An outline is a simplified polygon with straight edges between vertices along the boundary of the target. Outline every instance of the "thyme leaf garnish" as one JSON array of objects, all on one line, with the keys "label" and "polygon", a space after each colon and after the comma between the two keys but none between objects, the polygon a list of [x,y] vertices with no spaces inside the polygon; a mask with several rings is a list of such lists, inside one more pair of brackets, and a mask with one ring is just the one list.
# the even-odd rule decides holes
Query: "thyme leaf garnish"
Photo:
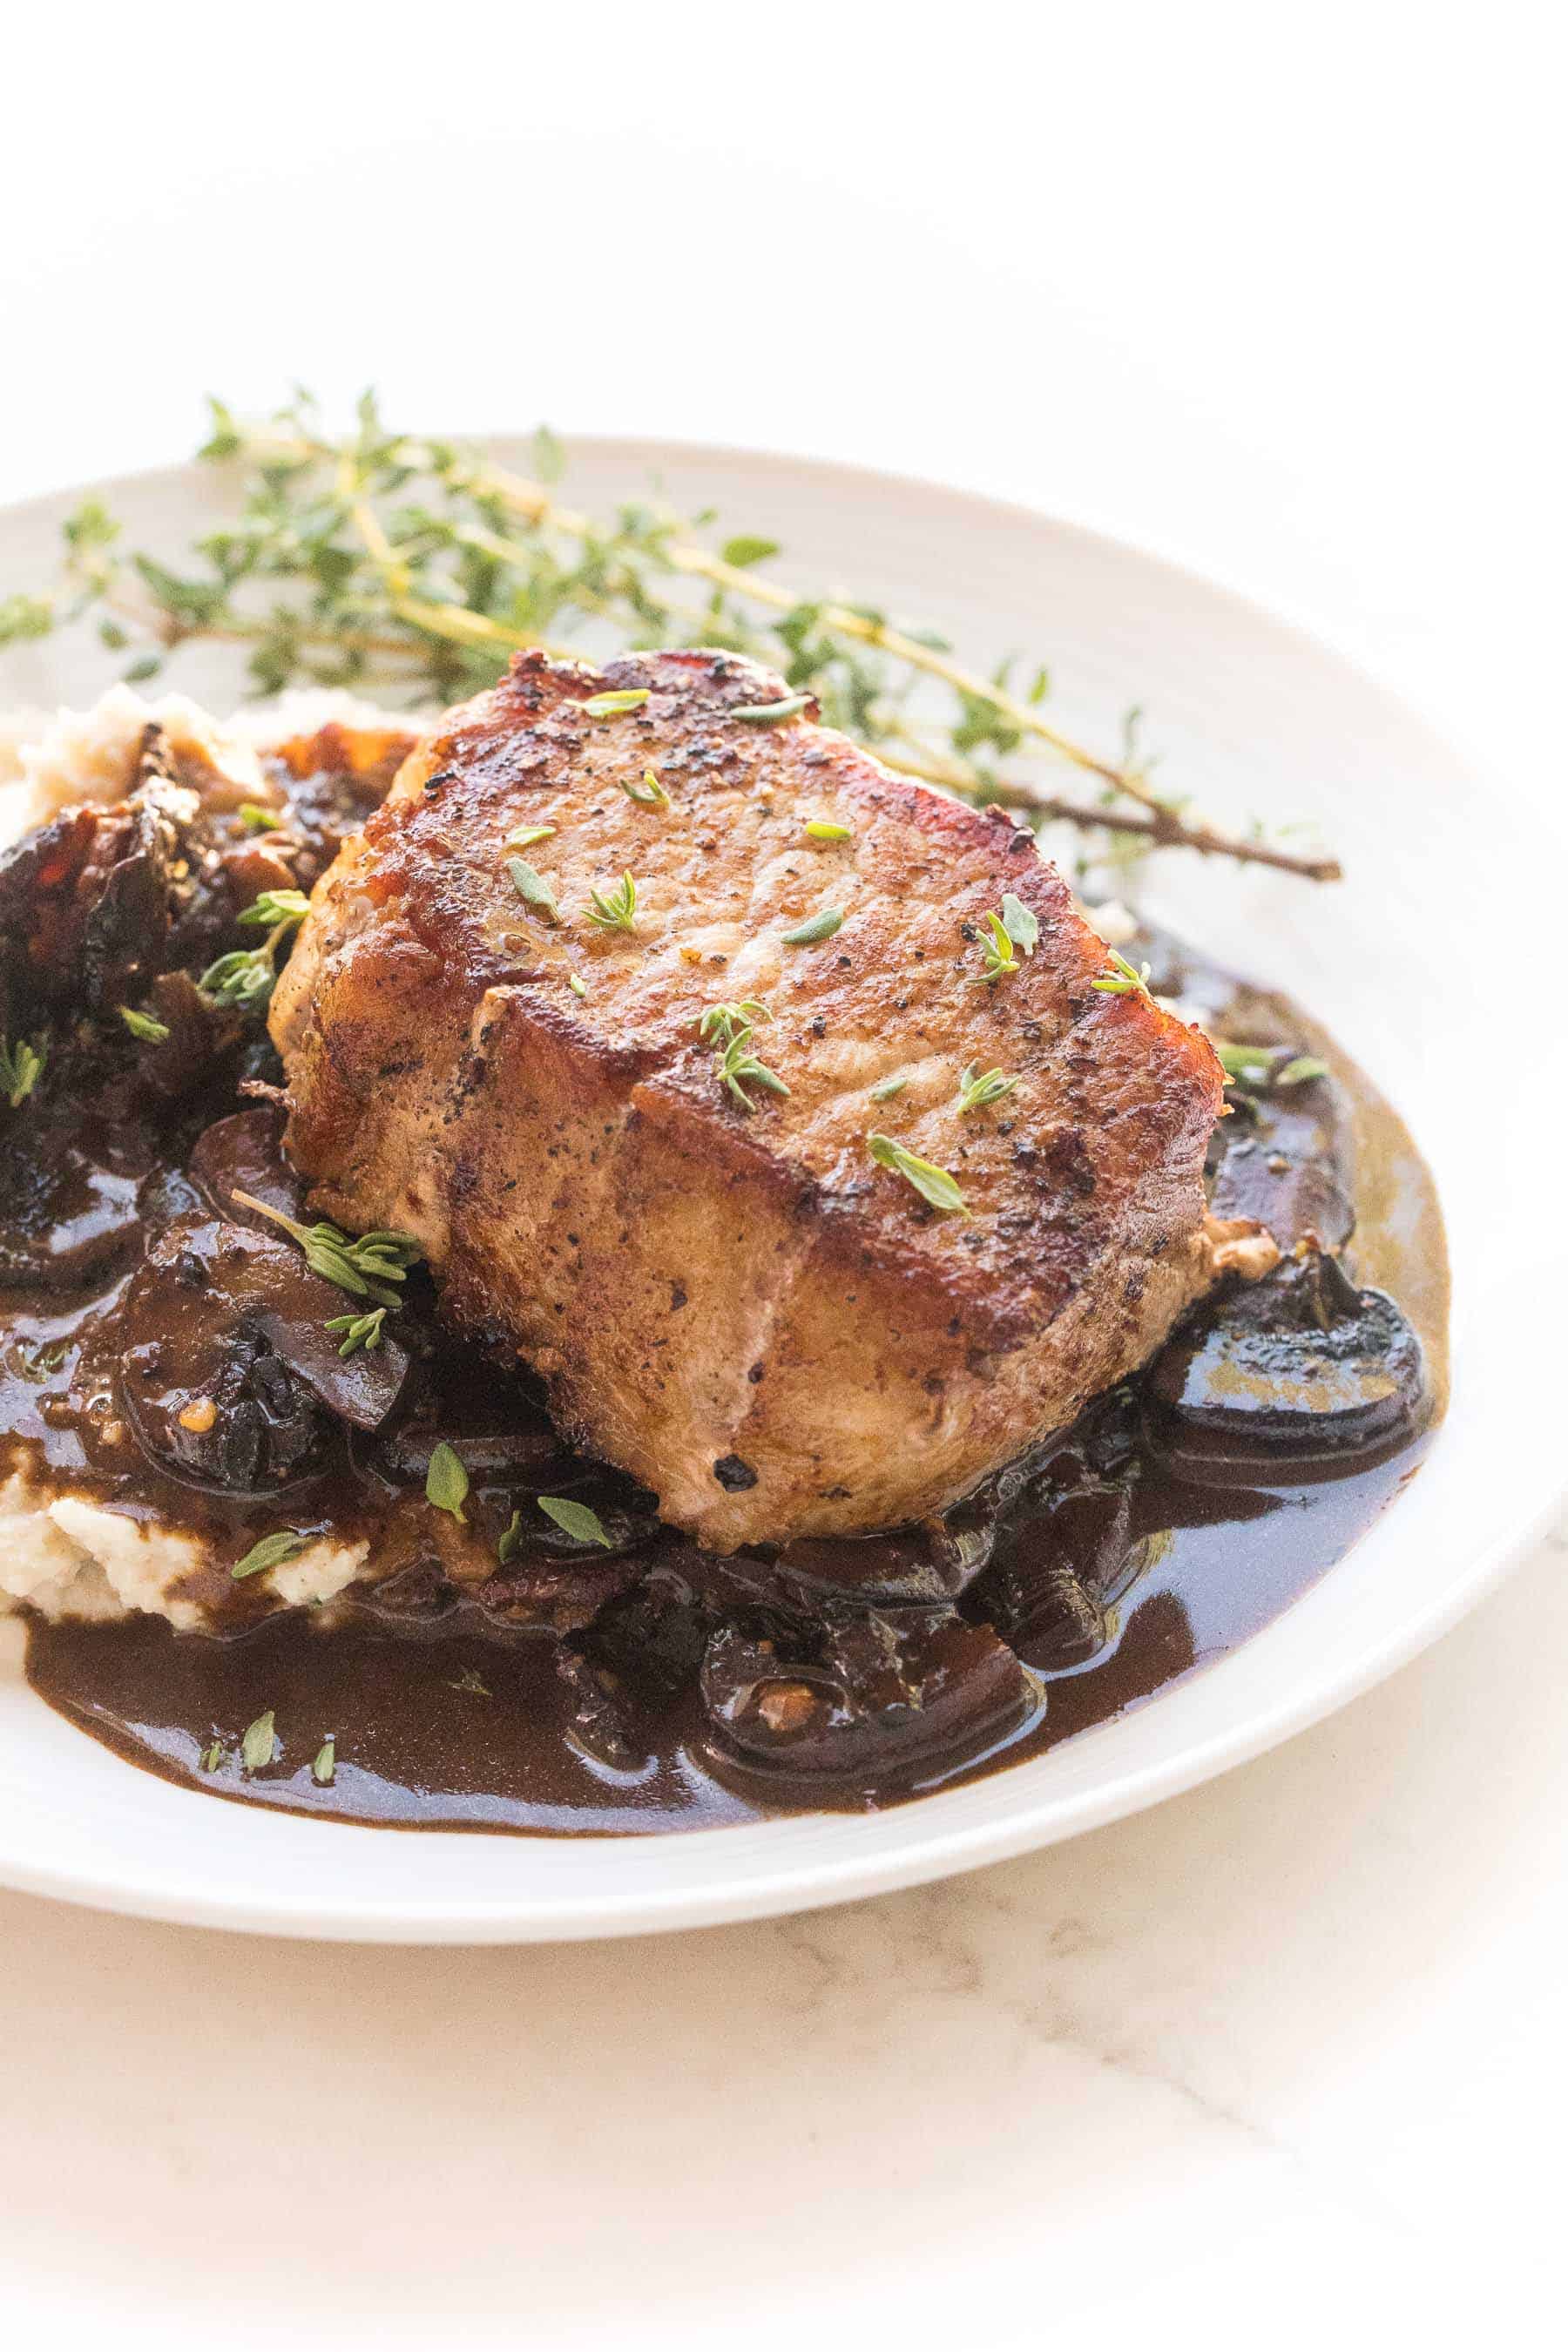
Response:
[{"label": "thyme leaf garnish", "polygon": [[535,869],[521,857],[513,856],[507,861],[507,872],[518,895],[527,905],[539,910],[552,926],[559,925],[562,919],[559,904],[552,887]]},{"label": "thyme leaf garnish", "polygon": [[732,568],[742,569],[777,555],[782,551],[779,543],[770,539],[742,534],[728,540],[721,550],[722,561]]},{"label": "thyme leaf garnish", "polygon": [[918,1156],[889,1136],[870,1131],[866,1138],[867,1148],[873,1160],[904,1177],[931,1206],[967,1217],[972,1213],[961,1188],[950,1172]]},{"label": "thyme leaf garnish", "polygon": [[809,838],[826,843],[837,843],[852,838],[852,827],[829,820],[813,819],[805,822],[805,830]]},{"label": "thyme leaf garnish", "polygon": [[240,925],[267,929],[289,929],[300,923],[309,912],[309,900],[306,894],[294,887],[265,891],[237,918]]},{"label": "thyme leaf garnish", "polygon": [[578,1542],[595,1544],[607,1549],[614,1549],[613,1540],[592,1508],[571,1498],[539,1496],[537,1499],[539,1508],[564,1532]]},{"label": "thyme leaf garnish", "polygon": [[907,1075],[894,1074],[881,1081],[870,1089],[869,1099],[874,1102],[881,1102],[891,1099],[903,1091],[910,1082]]},{"label": "thyme leaf garnish", "polygon": [[1328,1064],[1312,1055],[1290,1055],[1288,1048],[1211,1040],[1229,1084],[1242,1092],[1268,1090],[1304,1083],[1329,1076]]},{"label": "thyme leaf garnish", "polygon": [[325,1220],[308,1226],[237,1187],[229,1197],[281,1227],[300,1246],[311,1269],[352,1296],[372,1299],[384,1308],[401,1305],[400,1290],[409,1268],[424,1257],[423,1246],[415,1237],[394,1231],[377,1229],[353,1238]]},{"label": "thyme leaf garnish", "polygon": [[241,1759],[246,1771],[256,1772],[272,1764],[277,1746],[274,1710],[268,1709],[247,1727],[243,1735],[241,1744]]},{"label": "thyme leaf garnish", "polygon": [[289,927],[281,925],[256,950],[229,951],[210,964],[197,981],[198,991],[216,1004],[228,1005],[243,1011],[261,1011],[269,1002],[276,982],[275,950]]},{"label": "thyme leaf garnish", "polygon": [[171,1034],[169,1026],[153,1015],[133,1008],[123,1006],[118,1008],[122,1021],[132,1034],[140,1040],[154,1044],[165,1042]]},{"label": "thyme leaf garnish", "polygon": [[793,946],[806,946],[819,943],[835,935],[842,926],[846,917],[841,909],[830,907],[823,909],[795,928],[781,935],[783,944]]},{"label": "thyme leaf garnish", "polygon": [[244,801],[239,803],[237,813],[245,832],[253,835],[281,828],[285,821],[281,814],[259,803],[250,801]]},{"label": "thyme leaf garnish", "polygon": [[987,928],[987,934],[982,940],[983,968],[980,973],[970,975],[972,984],[994,984],[1005,975],[1016,972],[1021,967],[1013,950],[1015,944],[1006,929],[1002,915],[990,909],[983,919]]},{"label": "thyme leaf garnish", "polygon": [[1210,1040],[1229,1083],[1244,1089],[1267,1083],[1275,1055],[1275,1049],[1219,1040]]},{"label": "thyme leaf garnish", "polygon": [[241,925],[256,927],[268,926],[267,938],[254,950],[231,951],[216,959],[202,974],[196,985],[212,1002],[247,1011],[263,1009],[270,998],[276,982],[276,957],[279,945],[302,921],[310,908],[306,895],[295,888],[263,892],[237,919]]},{"label": "thyme leaf garnish", "polygon": [[209,1773],[216,1770],[224,1759],[225,1750],[220,1740],[214,1738],[201,1752],[198,1760],[199,1769]]},{"label": "thyme leaf garnish", "polygon": [[379,1346],[384,1339],[384,1326],[387,1308],[383,1305],[361,1315],[347,1314],[327,1320],[323,1328],[331,1333],[342,1332],[345,1335],[338,1350],[340,1357],[346,1359],[362,1348],[368,1352]]},{"label": "thyme leaf garnish", "polygon": [[739,706],[730,709],[729,718],[742,723],[770,728],[784,724],[796,717],[809,706],[813,696],[803,691],[766,704]]},{"label": "thyme leaf garnish", "polygon": [[998,1067],[983,1073],[974,1066],[969,1066],[962,1073],[959,1092],[959,1110],[961,1116],[988,1106],[1011,1093],[1020,1082],[1017,1076],[1008,1076]]},{"label": "thyme leaf garnish", "polygon": [[312,1762],[311,1770],[313,1779],[319,1785],[329,1786],[332,1784],[335,1777],[335,1736],[329,1734],[322,1742]]},{"label": "thyme leaf garnish", "polygon": [[622,779],[622,788],[627,797],[639,805],[653,807],[669,807],[670,796],[651,766],[644,769],[641,780]]},{"label": "thyme leaf garnish", "polygon": [[736,1003],[720,1003],[709,1007],[699,1016],[698,1026],[700,1038],[706,1043],[715,1039],[727,1044],[739,1028],[774,1018],[766,1004],[757,1000],[745,1000]]},{"label": "thyme leaf garnish", "polygon": [[4,1090],[11,1108],[17,1108],[33,1091],[47,1064],[48,1048],[42,1037],[33,1041],[20,1040],[12,1049],[4,1037],[0,1037],[0,1090]]},{"label": "thyme leaf garnish", "polygon": [[595,887],[590,888],[589,920],[603,929],[634,933],[636,929],[637,886],[631,871],[626,871],[615,889],[606,896]]},{"label": "thyme leaf garnish", "polygon": [[568,975],[568,984],[574,994],[580,999],[585,999],[588,993],[587,986],[581,975],[574,971]]},{"label": "thyme leaf garnish", "polygon": [[607,690],[580,702],[577,707],[588,716],[596,719],[617,716],[639,708],[649,700],[650,688],[636,688]]},{"label": "thyme leaf garnish", "polygon": [[240,1580],[292,1559],[305,1549],[309,1538],[296,1530],[285,1528],[261,1538],[231,1568],[231,1580]]},{"label": "thyme leaf garnish", "polygon": [[783,1079],[750,1051],[755,1023],[773,1019],[768,1006],[753,999],[736,1003],[720,1003],[710,1007],[698,1018],[699,1035],[714,1049],[718,1078],[744,1110],[751,1112],[756,1108],[744,1087],[749,1084],[756,1084],[784,1097],[792,1091]]},{"label": "thyme leaf garnish", "polygon": [[558,830],[554,824],[546,823],[522,827],[509,836],[505,845],[509,849],[521,850],[533,845],[553,836]]},{"label": "thyme leaf garnish", "polygon": [[1026,957],[1032,956],[1038,942],[1040,925],[1036,914],[1013,893],[1005,893],[1001,900],[1001,921],[1007,937]]},{"label": "thyme leaf garnish", "polygon": [[744,1109],[751,1111],[755,1107],[744,1090],[746,1084],[755,1084],[785,1097],[790,1094],[790,1087],[777,1074],[748,1051],[751,1030],[742,1028],[725,1046],[718,1057],[718,1074],[721,1082]]},{"label": "thyme leaf garnish", "polygon": [[1096,990],[1126,995],[1135,993],[1150,996],[1148,984],[1151,968],[1146,961],[1137,970],[1114,947],[1106,950],[1110,969],[1094,979],[1091,984]]},{"label": "thyme leaf garnish", "polygon": [[437,1508],[447,1513],[462,1525],[467,1523],[463,1506],[469,1490],[468,1474],[453,1447],[444,1439],[435,1446],[429,1458],[426,1486],[426,1499]]}]

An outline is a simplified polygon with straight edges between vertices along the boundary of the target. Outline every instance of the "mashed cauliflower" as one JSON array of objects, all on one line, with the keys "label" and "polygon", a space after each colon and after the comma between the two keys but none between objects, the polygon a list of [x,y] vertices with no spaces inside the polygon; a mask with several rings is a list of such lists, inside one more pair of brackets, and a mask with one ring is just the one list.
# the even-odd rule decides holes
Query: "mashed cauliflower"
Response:
[{"label": "mashed cauliflower", "polygon": [[[183,696],[148,700],[118,685],[88,711],[26,712],[0,719],[0,848],[75,804],[118,799],[130,787],[146,728],[157,723],[175,753],[193,755],[229,801],[267,795],[257,746],[311,730],[329,720],[379,729],[389,723],[385,713],[340,696],[292,695],[256,714],[221,724]],[[180,1590],[209,1559],[207,1548],[192,1535],[149,1526],[39,1478],[23,1465],[0,1480],[0,1615],[25,1604],[49,1618],[113,1620],[142,1611],[163,1615],[182,1630],[201,1625],[205,1612]],[[258,1580],[281,1605],[326,1604],[356,1580],[367,1558],[368,1544],[327,1538]]]}]

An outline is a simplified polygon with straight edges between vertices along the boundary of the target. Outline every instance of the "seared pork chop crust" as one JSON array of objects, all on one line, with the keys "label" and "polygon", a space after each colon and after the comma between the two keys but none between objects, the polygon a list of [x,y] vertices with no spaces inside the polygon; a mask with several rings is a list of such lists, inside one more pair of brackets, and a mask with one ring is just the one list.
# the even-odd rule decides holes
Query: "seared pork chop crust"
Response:
[{"label": "seared pork chop crust", "polygon": [[[458,1324],[510,1344],[543,1375],[563,1427],[658,1493],[664,1515],[714,1548],[887,1526],[944,1506],[1142,1361],[1211,1276],[1201,1171],[1224,1080],[1208,1042],[1141,993],[1099,991],[1108,956],[1026,831],[898,776],[806,713],[770,724],[747,716],[786,694],[779,679],[722,651],[630,655],[595,671],[523,654],[497,689],[454,711],[405,763],[390,797],[323,878],[276,994],[270,1023],[289,1075],[289,1147],[320,1210],[353,1228],[398,1227],[420,1237]],[[750,1111],[725,1085],[705,1008],[759,1003],[749,1047],[790,1091],[749,1084]],[[1037,949],[988,982],[982,919],[1010,892],[1038,919]],[[942,1213],[868,1151],[877,1131],[957,1179],[970,1214]],[[961,1074],[998,1067],[1018,1086],[986,1107],[961,1109]],[[628,872],[637,883],[631,929],[592,919]],[[595,715],[592,698],[645,689],[637,707]],[[786,943],[816,917],[822,937]]]}]

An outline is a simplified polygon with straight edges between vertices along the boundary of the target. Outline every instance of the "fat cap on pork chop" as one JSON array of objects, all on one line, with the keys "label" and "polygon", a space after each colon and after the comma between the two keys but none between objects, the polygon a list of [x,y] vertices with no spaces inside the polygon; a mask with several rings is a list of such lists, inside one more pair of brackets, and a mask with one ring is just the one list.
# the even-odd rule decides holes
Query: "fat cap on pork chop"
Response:
[{"label": "fat cap on pork chop", "polygon": [[[1026,831],[900,777],[805,710],[778,718],[782,681],[728,652],[631,654],[597,670],[521,654],[499,687],[449,713],[407,760],[388,799],[323,877],[275,996],[270,1024],[289,1076],[289,1147],[319,1210],[353,1229],[395,1227],[419,1237],[458,1326],[510,1345],[543,1376],[563,1428],[658,1494],[664,1516],[716,1549],[895,1525],[948,1504],[1144,1360],[1216,1271],[1201,1175],[1224,1080],[1208,1042],[1137,990],[1101,991],[1108,953]],[[1038,920],[1038,945],[988,981],[985,919],[1008,892]],[[875,1133],[953,1177],[968,1213],[942,1211],[868,1147]],[[742,1047],[777,1080],[725,1085],[723,1044],[748,1022]],[[963,1074],[998,1069],[1016,1086],[964,1111]],[[604,914],[629,873],[637,894],[622,926]],[[699,1032],[704,1010],[722,1003],[746,1012]]]}]

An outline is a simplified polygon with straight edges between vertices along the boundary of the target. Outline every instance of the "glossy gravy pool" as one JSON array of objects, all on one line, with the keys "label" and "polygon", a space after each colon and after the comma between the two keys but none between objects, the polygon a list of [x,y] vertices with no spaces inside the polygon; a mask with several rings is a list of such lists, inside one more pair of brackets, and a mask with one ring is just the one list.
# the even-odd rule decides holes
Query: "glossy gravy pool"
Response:
[{"label": "glossy gravy pool", "polygon": [[[992,1498],[991,1565],[958,1605],[974,1618],[1015,1607],[1008,1640],[1029,1671],[1029,1700],[1005,1720],[929,1748],[825,1774],[756,1763],[717,1738],[685,1638],[698,1639],[712,1602],[656,1620],[674,1631],[663,1652],[622,1645],[606,1675],[616,1710],[613,1737],[581,1705],[581,1686],[563,1676],[557,1633],[498,1622],[468,1603],[379,1601],[322,1624],[307,1610],[268,1618],[226,1637],[179,1633],[150,1616],[110,1624],[30,1622],[26,1674],[47,1703],[128,1760],[210,1794],[342,1820],[425,1829],[465,1827],[542,1834],[647,1832],[710,1826],[809,1808],[873,1810],[1037,1754],[1149,1698],[1247,1640],[1334,1565],[1415,1471],[1445,1399],[1447,1283],[1440,1216],[1430,1178],[1402,1124],[1342,1052],[1296,1007],[1222,984],[1257,1034],[1289,1035],[1325,1056],[1340,1090],[1338,1167],[1361,1213],[1347,1260],[1357,1281],[1390,1291],[1421,1336],[1429,1402],[1424,1425],[1352,1461],[1308,1468],[1260,1454],[1253,1477],[1220,1476],[1161,1434],[1139,1379],[1098,1405],[1013,1493]],[[679,1538],[656,1530],[647,1559],[672,1593],[689,1592],[695,1557]],[[69,1321],[14,1292],[3,1320],[35,1344]],[[312,1506],[321,1520],[351,1525],[375,1506],[360,1483]],[[271,1763],[245,1764],[241,1736],[269,1713],[277,1728]],[[140,1471],[141,1509],[194,1510]],[[1242,1145],[1267,1152],[1283,1098]],[[766,1620],[765,1577],[758,1591],[730,1596],[743,1617],[752,1599]]]}]

